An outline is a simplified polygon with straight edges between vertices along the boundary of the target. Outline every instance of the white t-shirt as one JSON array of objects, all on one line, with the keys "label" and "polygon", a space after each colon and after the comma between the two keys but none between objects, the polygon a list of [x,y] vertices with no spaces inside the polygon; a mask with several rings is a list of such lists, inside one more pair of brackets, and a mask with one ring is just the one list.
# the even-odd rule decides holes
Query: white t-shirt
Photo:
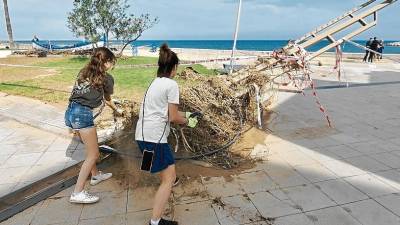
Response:
[{"label": "white t-shirt", "polygon": [[[167,138],[170,132],[170,126],[168,118],[168,103],[175,104],[179,104],[179,88],[177,82],[169,78],[156,78],[150,86],[147,92],[144,109],[144,122],[143,127],[144,141],[149,142],[157,143],[160,141],[160,143],[167,143]],[[143,111],[143,101],[142,103],[139,116],[137,124],[136,129],[135,139],[139,141],[143,141],[142,131]],[[165,132],[163,136],[164,127],[165,127]],[[162,137],[161,142],[160,140],[161,136]],[[165,126],[167,122],[167,126]]]}]

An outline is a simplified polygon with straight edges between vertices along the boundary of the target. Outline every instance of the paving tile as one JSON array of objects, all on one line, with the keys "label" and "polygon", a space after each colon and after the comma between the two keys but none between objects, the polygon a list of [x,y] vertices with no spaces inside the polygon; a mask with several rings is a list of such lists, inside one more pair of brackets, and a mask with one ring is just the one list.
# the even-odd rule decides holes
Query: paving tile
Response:
[{"label": "paving tile", "polygon": [[369,157],[373,158],[378,161],[384,164],[389,167],[394,168],[400,168],[400,156],[392,153],[390,152],[386,153],[376,154],[369,155]]},{"label": "paving tile", "polygon": [[[385,142],[380,142],[379,144],[380,148],[384,149],[386,153],[387,152],[396,151],[400,151],[400,146],[391,142],[387,141],[383,141]],[[399,129],[400,129],[400,127],[396,128]]]},{"label": "paving tile", "polygon": [[128,195],[127,211],[130,212],[134,212],[152,209],[153,207],[153,203],[155,194],[157,190],[157,187],[139,187],[141,188],[130,189]]},{"label": "paving tile", "polygon": [[338,143],[338,141],[330,137],[325,137],[321,138],[317,138],[313,140],[317,143],[318,146],[323,147],[336,146],[341,144],[343,143]]},{"label": "paving tile", "polygon": [[337,205],[318,189],[315,186],[311,185],[306,185],[304,186],[300,186],[283,189],[283,192],[287,195],[288,195],[290,199],[304,211],[309,211],[331,206]]},{"label": "paving tile", "polygon": [[137,225],[135,224],[142,225],[148,225],[152,215],[152,211],[150,210],[146,210],[144,211],[132,212],[128,212],[126,215],[126,217],[127,225]]},{"label": "paving tile", "polygon": [[269,177],[267,175],[264,171],[257,171],[259,172],[245,173],[241,174],[236,177],[237,180],[240,185],[246,193],[253,193],[262,191],[271,190],[278,188],[278,185]]},{"label": "paving tile", "polygon": [[302,151],[308,155],[317,162],[322,164],[328,161],[333,161],[339,159],[341,159],[342,158],[333,153],[327,150],[324,149],[326,148],[316,148],[314,149],[303,149]]},{"label": "paving tile", "polygon": [[101,200],[97,203],[92,205],[84,205],[80,219],[91,219],[99,217],[113,216],[111,215],[126,213],[127,201],[127,191],[123,191],[121,192],[107,192],[97,193]]},{"label": "paving tile", "polygon": [[36,214],[31,224],[32,225],[42,225],[62,223],[68,222],[72,222],[77,223],[83,206],[78,204],[71,204],[68,197],[57,199],[49,199],[45,200],[40,208]]},{"label": "paving tile", "polygon": [[364,170],[370,172],[374,172],[386,170],[392,169],[391,168],[382,163],[381,163],[374,159],[367,156],[357,156],[359,157],[354,157],[345,159],[345,162],[347,162],[352,165],[362,170]]},{"label": "paving tile", "polygon": [[15,145],[11,144],[7,144],[3,143],[1,145],[0,155],[5,155],[10,156],[14,154],[14,153],[18,151],[18,150]]},{"label": "paving tile", "polygon": [[199,182],[199,181],[196,180],[189,183],[185,182],[180,182],[182,183],[173,188],[173,192],[174,200],[176,204],[181,204],[185,203],[185,204],[202,201],[208,200],[209,198],[208,194],[204,185]]},{"label": "paving tile", "polygon": [[267,192],[258,192],[260,193],[250,194],[249,197],[262,216],[266,218],[272,218],[284,216],[299,213],[302,211],[300,209],[296,208],[295,204],[289,200],[282,200],[277,198],[271,194]]},{"label": "paving tile", "polygon": [[43,154],[41,153],[30,153],[28,154],[12,155],[2,166],[2,168],[6,168],[21,167],[25,166],[25,167],[29,166],[33,166],[41,156]]},{"label": "paving tile", "polygon": [[359,139],[356,138],[348,134],[344,133],[340,133],[332,135],[329,137],[335,140],[339,143],[343,144],[350,143],[355,143],[359,142]]},{"label": "paving tile", "polygon": [[376,177],[380,180],[387,184],[388,184],[393,187],[400,191],[400,170],[394,170],[396,169],[392,170],[380,172],[371,175]]},{"label": "paving tile", "polygon": [[287,216],[278,218],[274,221],[273,225],[315,225],[315,223],[308,218],[305,214],[297,214],[295,215]]},{"label": "paving tile", "polygon": [[356,150],[362,153],[367,154],[382,153],[387,151],[379,146],[379,145],[376,141],[372,141],[373,142],[371,142],[351,143],[347,145]]},{"label": "paving tile", "polygon": [[20,179],[30,168],[31,167],[14,167],[12,168],[5,168],[1,169],[0,167],[0,174],[2,174],[2,176],[0,176],[0,184],[6,184],[13,183],[17,183]]},{"label": "paving tile", "polygon": [[16,185],[16,183],[12,183],[10,184],[0,184],[0,199],[3,195],[4,196],[8,194],[13,190]]},{"label": "paving tile", "polygon": [[97,218],[92,219],[80,220],[78,225],[126,225],[126,219],[124,214],[122,215],[114,215],[105,217]]},{"label": "paving tile", "polygon": [[4,155],[0,155],[0,167],[4,164],[7,159],[11,157],[11,154],[7,155],[9,154],[5,155],[4,153]]},{"label": "paving tile", "polygon": [[100,183],[94,186],[88,184],[86,189],[91,193],[95,193],[108,192],[112,191],[113,192],[121,192],[127,190],[127,189],[123,183],[122,185],[122,182],[114,177],[113,177],[108,180]]},{"label": "paving tile", "polygon": [[182,224],[201,225],[206,224],[213,225],[217,225],[219,224],[218,219],[212,207],[211,206],[211,202],[206,201],[208,202],[201,202],[186,204],[179,205],[175,206],[175,220]]},{"label": "paving tile", "polygon": [[320,163],[304,166],[299,166],[295,167],[296,171],[298,172],[304,177],[311,182],[316,182],[334,179],[338,178],[334,173],[326,168],[322,165]]},{"label": "paving tile", "polygon": [[374,197],[398,192],[399,191],[389,185],[381,181],[376,177],[369,174],[365,174],[365,175],[356,176],[347,178],[344,178],[345,181],[349,183],[353,186],[355,187],[365,194],[371,197]]},{"label": "paving tile", "polygon": [[53,151],[49,152],[44,152],[43,155],[41,155],[39,159],[36,163],[36,165],[49,165],[54,164],[65,163],[71,158],[66,157],[65,155],[65,151]]},{"label": "paving tile", "polygon": [[285,152],[287,153],[280,154],[280,157],[284,159],[289,164],[294,167],[295,166],[304,165],[308,165],[317,163],[316,161],[301,151],[299,150],[295,150],[297,151]]},{"label": "paving tile", "polygon": [[351,185],[341,179],[336,179],[338,180],[333,180],[321,182],[315,184],[317,188],[318,188],[327,195],[338,204],[343,204],[357,201],[362,200],[370,198],[355,188]]},{"label": "paving tile", "polygon": [[54,164],[41,165],[37,165],[33,166],[23,175],[21,177],[19,181],[20,182],[32,182],[40,180],[49,176],[57,172],[61,171],[64,167],[64,165],[65,163],[58,164],[54,163]]},{"label": "paving tile", "polygon": [[330,152],[331,152],[341,158],[348,158],[352,157],[359,156],[363,155],[365,153],[362,153],[353,149],[346,145],[337,145],[339,146],[335,146],[324,148],[324,149]]},{"label": "paving tile", "polygon": [[351,214],[354,218],[361,222],[364,225],[398,225],[400,222],[400,217],[397,216],[390,212],[382,206],[373,200],[366,200],[362,201],[349,204],[342,206],[344,210]]},{"label": "paving tile", "polygon": [[212,206],[214,209],[219,221],[221,225],[228,225],[248,223],[255,221],[259,221],[261,218],[261,216],[256,209],[249,199],[241,195],[237,195],[237,196],[221,198],[221,201],[217,201],[213,200]]},{"label": "paving tile", "polygon": [[397,151],[393,151],[389,152],[397,156],[400,156],[400,150],[395,150]]},{"label": "paving tile", "polygon": [[346,177],[364,174],[368,172],[366,171],[361,169],[346,162],[344,162],[339,160],[336,160],[332,161],[328,161],[323,163],[323,165],[334,173],[339,177]]},{"label": "paving tile", "polygon": [[213,178],[203,178],[203,181],[202,181],[205,186],[208,193],[211,199],[213,199],[217,197],[225,197],[232,196],[245,193],[243,189],[238,182],[238,181],[233,178],[215,177],[211,177]]},{"label": "paving tile", "polygon": [[10,218],[5,221],[1,222],[1,225],[31,225],[31,223],[33,219],[43,203],[44,202],[40,202],[35,205],[31,207],[30,207],[22,212],[17,214],[14,216]]},{"label": "paving tile", "polygon": [[323,209],[310,212],[306,213],[307,217],[316,224],[321,225],[363,225],[356,220],[348,213],[340,207],[331,207],[329,208]]},{"label": "paving tile", "polygon": [[390,195],[375,198],[375,200],[395,214],[400,217],[400,194],[398,193],[394,194],[388,194]]},{"label": "paving tile", "polygon": [[301,185],[309,183],[309,181],[307,180],[302,176],[294,169],[292,167],[286,166],[287,167],[276,168],[267,170],[266,172],[268,175],[276,183],[282,188]]}]

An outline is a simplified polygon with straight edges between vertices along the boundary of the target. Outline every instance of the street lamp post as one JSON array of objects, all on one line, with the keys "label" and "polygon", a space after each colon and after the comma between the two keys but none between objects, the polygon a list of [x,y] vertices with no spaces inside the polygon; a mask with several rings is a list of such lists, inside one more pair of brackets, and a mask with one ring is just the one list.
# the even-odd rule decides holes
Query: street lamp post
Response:
[{"label": "street lamp post", "polygon": [[231,55],[230,66],[230,70],[229,74],[232,74],[233,70],[234,63],[234,59],[236,47],[237,38],[239,29],[240,21],[241,10],[242,4],[242,0],[239,0],[239,4],[237,16],[236,27],[234,37],[234,41],[232,50]]}]

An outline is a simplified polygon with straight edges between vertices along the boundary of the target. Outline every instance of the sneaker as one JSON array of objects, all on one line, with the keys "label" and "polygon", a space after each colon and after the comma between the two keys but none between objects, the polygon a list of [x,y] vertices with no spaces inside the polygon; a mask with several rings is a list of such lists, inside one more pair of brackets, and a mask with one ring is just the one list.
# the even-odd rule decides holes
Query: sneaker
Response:
[{"label": "sneaker", "polygon": [[90,182],[91,185],[96,185],[101,182],[106,180],[112,177],[112,173],[103,173],[100,171],[99,170],[99,174],[95,176],[92,176]]},{"label": "sneaker", "polygon": [[[158,224],[159,225],[178,225],[178,222],[174,221],[166,220],[161,218]],[[149,222],[149,225],[151,225],[151,222]]]},{"label": "sneaker", "polygon": [[89,194],[87,191],[81,191],[83,192],[76,193],[72,193],[69,201],[72,203],[76,203],[87,204],[95,203],[100,200],[99,199],[99,198],[100,197]]}]

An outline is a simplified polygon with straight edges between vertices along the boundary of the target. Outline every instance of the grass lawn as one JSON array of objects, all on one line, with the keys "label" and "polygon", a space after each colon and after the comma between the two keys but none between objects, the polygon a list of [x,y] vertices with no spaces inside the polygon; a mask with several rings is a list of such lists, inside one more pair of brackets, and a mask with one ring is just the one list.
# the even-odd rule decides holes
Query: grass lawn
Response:
[{"label": "grass lawn", "polygon": [[[33,66],[35,67],[18,67],[0,66],[0,92],[16,95],[20,95],[30,97],[51,103],[55,103],[66,104],[76,77],[79,71],[88,61],[88,57],[57,57],[41,58],[19,57],[8,57],[10,58],[0,59],[0,63],[18,65]],[[118,60],[115,68],[108,72],[114,76],[115,82],[115,98],[131,99],[139,101],[144,91],[156,74],[157,67],[136,67],[130,68],[126,65],[133,65],[156,64],[158,58],[149,57],[131,57]],[[214,75],[216,71],[208,69],[201,65],[193,65],[192,67],[202,74],[209,75]],[[185,69],[181,65],[179,71]]]}]

